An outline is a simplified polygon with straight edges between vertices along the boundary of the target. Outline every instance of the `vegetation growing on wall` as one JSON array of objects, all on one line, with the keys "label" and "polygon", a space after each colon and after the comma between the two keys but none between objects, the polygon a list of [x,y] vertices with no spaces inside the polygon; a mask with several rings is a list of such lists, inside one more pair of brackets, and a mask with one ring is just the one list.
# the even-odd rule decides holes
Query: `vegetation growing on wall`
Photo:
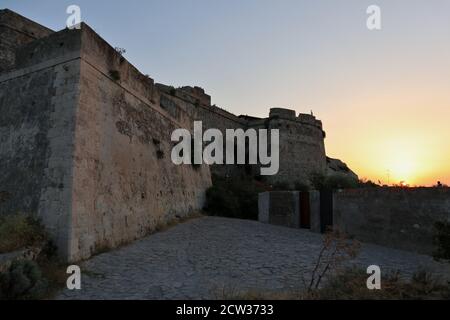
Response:
[{"label": "vegetation growing on wall", "polygon": [[55,290],[60,288],[64,285],[66,277],[65,269],[58,259],[56,249],[44,229],[40,221],[29,215],[15,214],[0,217],[0,254],[12,253],[13,252],[31,250],[37,254],[32,261],[19,258],[11,263],[12,264],[0,273],[0,300],[5,299],[9,300],[36,299],[46,298],[52,295]]},{"label": "vegetation growing on wall", "polygon": [[18,214],[14,215],[9,215],[0,217],[0,253],[11,252],[26,247],[30,247],[40,245],[46,241],[47,237],[43,228],[38,220],[27,215],[21,215]]}]

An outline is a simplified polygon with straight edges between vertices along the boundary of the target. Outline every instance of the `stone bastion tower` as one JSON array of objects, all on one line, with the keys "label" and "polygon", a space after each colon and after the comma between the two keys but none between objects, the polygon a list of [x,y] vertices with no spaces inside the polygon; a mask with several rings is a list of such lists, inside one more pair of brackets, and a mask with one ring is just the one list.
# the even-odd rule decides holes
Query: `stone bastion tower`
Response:
[{"label": "stone bastion tower", "polygon": [[[192,130],[194,120],[202,120],[206,128],[231,129],[261,128],[280,129],[281,159],[279,175],[270,178],[270,183],[305,181],[311,172],[326,172],[330,170],[330,162],[325,153],[322,123],[310,115],[296,115],[295,111],[283,109],[272,109],[268,118],[262,119],[245,116],[237,116],[211,104],[211,99],[200,87],[175,88],[159,84],[141,73],[119,53],[89,27],[85,23],[78,29],[55,32],[9,10],[0,10],[0,215],[20,212],[38,215],[54,239],[62,256],[68,261],[84,260],[101,249],[115,247],[146,235],[160,224],[203,208],[206,190],[212,185],[211,173],[235,177],[250,172],[239,166],[175,166],[170,156],[173,145],[170,134],[177,128]],[[334,171],[345,172],[343,163],[335,160],[332,167]]]}]

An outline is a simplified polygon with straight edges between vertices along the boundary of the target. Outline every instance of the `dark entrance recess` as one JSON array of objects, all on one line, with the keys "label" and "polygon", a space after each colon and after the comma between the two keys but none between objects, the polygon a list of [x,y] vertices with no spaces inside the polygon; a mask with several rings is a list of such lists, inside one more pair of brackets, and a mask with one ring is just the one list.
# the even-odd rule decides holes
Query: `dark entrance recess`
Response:
[{"label": "dark entrance recess", "polygon": [[333,226],[333,194],[332,190],[324,190],[320,191],[320,224],[321,232],[323,233]]},{"label": "dark entrance recess", "polygon": [[300,228],[304,228],[309,229],[311,228],[311,216],[310,203],[310,199],[309,192],[300,192]]}]

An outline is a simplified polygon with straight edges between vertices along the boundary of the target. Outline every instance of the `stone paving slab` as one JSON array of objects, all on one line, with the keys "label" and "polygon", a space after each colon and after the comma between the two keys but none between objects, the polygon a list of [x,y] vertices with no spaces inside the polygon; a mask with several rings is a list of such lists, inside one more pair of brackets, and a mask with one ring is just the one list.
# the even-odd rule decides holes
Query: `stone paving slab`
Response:
[{"label": "stone paving slab", "polygon": [[[216,299],[222,296],[221,292],[236,292],[248,290],[284,290],[302,286],[304,276],[307,280],[322,245],[322,236],[306,230],[292,229],[250,221],[213,217],[202,217],[176,226],[166,231],[149,236],[130,245],[92,258],[82,264],[82,289],[78,291],[63,290],[56,299]],[[379,265],[383,272],[397,270],[401,270],[402,275],[408,276],[423,267],[440,276],[450,277],[450,268],[448,264],[438,263],[428,256],[363,243],[359,256],[352,262],[364,268],[373,264]]]}]

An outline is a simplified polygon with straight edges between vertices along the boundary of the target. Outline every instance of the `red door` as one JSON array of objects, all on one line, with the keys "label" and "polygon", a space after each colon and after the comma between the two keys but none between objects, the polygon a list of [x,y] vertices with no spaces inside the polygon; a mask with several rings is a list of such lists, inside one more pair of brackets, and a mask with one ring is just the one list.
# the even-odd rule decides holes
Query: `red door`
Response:
[{"label": "red door", "polygon": [[300,227],[303,228],[310,229],[311,225],[310,212],[310,201],[309,192],[300,192]]}]

